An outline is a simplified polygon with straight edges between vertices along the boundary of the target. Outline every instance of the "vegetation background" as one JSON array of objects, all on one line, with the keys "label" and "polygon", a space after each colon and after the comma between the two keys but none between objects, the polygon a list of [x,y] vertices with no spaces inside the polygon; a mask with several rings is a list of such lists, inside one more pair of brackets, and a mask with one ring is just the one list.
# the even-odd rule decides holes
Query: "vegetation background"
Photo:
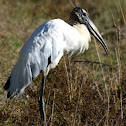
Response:
[{"label": "vegetation background", "polygon": [[30,125],[41,125],[41,122],[38,105],[38,95],[41,82],[41,74],[36,78],[30,86],[26,89],[24,94],[17,98],[11,100],[6,98],[6,93],[3,88],[4,85],[9,76],[12,69],[18,58],[20,50],[23,45],[38,26],[47,21],[56,18],[60,18],[68,22],[70,13],[74,6],[78,6],[85,9],[94,23],[98,28],[106,42],[111,53],[107,56],[104,51],[101,45],[96,42],[93,38],[88,51],[78,56],[75,55],[68,59],[66,56],[62,58],[59,64],[55,69],[51,70],[47,78],[45,88],[45,105],[47,120],[47,125],[52,126],[122,126],[126,126],[126,0],[52,0],[0,0],[0,125],[3,126],[7,125],[11,126]]}]

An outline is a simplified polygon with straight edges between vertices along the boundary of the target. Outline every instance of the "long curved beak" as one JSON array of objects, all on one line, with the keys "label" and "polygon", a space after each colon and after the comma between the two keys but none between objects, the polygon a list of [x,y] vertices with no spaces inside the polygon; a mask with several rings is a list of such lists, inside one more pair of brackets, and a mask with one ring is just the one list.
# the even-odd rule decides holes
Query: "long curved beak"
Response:
[{"label": "long curved beak", "polygon": [[88,18],[86,25],[89,31],[101,44],[105,50],[106,54],[109,54],[109,51],[107,45],[100,34],[98,30],[92,21]]}]

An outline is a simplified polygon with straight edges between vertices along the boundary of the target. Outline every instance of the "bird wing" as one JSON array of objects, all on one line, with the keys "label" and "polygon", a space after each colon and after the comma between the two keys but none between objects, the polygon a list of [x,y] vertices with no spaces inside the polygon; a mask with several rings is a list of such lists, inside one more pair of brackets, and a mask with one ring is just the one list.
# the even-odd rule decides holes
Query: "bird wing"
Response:
[{"label": "bird wing", "polygon": [[[45,23],[38,27],[35,31],[27,41],[22,48],[20,52],[18,61],[17,62],[12,70],[11,74],[9,79],[5,85],[5,88],[8,92],[8,97],[13,97],[22,92],[23,92],[26,87],[31,83],[33,79],[39,75],[40,71],[46,71],[46,69],[48,65],[48,61],[49,57],[51,59],[52,67],[53,68],[57,65],[59,61],[62,56],[64,51],[66,51],[68,52],[72,50],[77,50],[75,49],[79,46],[76,44],[78,40],[78,32],[72,27],[60,19],[55,19]],[[74,47],[72,45],[73,43]]]},{"label": "bird wing", "polygon": [[36,30],[27,41],[22,48],[20,52],[18,61],[17,62],[13,68],[9,79],[5,85],[5,88],[8,92],[8,97],[13,97],[22,92],[23,92],[26,87],[32,82],[33,78],[37,77],[39,75],[40,71],[45,71],[48,65],[48,58],[51,57],[51,62],[53,62],[58,55],[61,50],[63,50],[62,47],[59,42],[62,41],[60,37],[57,33],[57,32],[59,29],[57,25],[56,26],[56,21],[51,20],[51,21],[45,23],[36,29]]}]

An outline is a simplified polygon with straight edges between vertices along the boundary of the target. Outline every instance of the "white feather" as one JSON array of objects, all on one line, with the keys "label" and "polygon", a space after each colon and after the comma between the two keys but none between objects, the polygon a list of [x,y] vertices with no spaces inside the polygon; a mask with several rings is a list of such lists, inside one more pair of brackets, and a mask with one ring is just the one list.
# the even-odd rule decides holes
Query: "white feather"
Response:
[{"label": "white feather", "polygon": [[[72,26],[60,19],[54,19],[43,24],[39,27],[36,30],[27,41],[22,48],[20,53],[19,58],[11,73],[10,86],[7,91],[13,96],[19,93],[19,92],[23,92],[26,87],[32,82],[32,78],[34,78],[38,76],[41,70],[43,71],[45,75],[47,75],[50,69],[56,67],[60,59],[64,54],[64,52],[70,53],[72,54],[78,51],[79,53],[83,52],[88,49],[89,45],[90,37],[90,35],[87,29],[84,25],[76,25]],[[48,67],[48,59],[51,55],[51,63]]]}]

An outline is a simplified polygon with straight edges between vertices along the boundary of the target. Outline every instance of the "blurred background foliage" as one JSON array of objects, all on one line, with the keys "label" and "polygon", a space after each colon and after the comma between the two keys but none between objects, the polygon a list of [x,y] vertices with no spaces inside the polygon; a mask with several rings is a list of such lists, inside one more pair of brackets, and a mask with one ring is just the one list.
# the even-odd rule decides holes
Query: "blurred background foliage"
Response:
[{"label": "blurred background foliage", "polygon": [[9,76],[12,69],[18,58],[20,50],[23,45],[38,26],[47,21],[56,18],[60,18],[68,22],[71,11],[76,6],[83,8],[89,13],[89,16],[102,34],[109,48],[110,52],[109,56],[106,56],[104,51],[100,45],[95,43],[93,37],[88,51],[78,56],[75,55],[68,59],[64,56],[57,67],[50,71],[46,81],[45,92],[45,104],[47,119],[47,125],[60,126],[84,126],[82,125],[91,126],[111,126],[109,125],[117,126],[126,125],[126,54],[126,0],[107,0],[103,1],[99,0],[0,0],[0,71],[0,125],[41,125],[41,122],[38,105],[38,94],[41,82],[41,75],[39,75],[27,89],[24,94],[17,98],[12,100],[6,99],[6,93],[3,89],[4,84]]}]

